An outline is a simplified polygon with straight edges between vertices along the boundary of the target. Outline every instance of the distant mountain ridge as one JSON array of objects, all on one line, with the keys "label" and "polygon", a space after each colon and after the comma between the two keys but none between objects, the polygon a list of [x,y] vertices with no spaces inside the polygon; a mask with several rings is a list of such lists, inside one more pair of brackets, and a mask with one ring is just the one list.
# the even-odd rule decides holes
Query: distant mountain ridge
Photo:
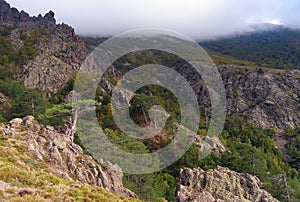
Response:
[{"label": "distant mountain ridge", "polygon": [[300,69],[300,30],[292,29],[286,27],[282,25],[264,24],[260,25],[254,25],[251,27],[256,31],[234,36],[227,38],[221,38],[219,39],[201,42],[200,43],[203,47],[211,50],[226,56],[229,56],[237,59],[250,61],[255,63],[259,66],[282,69]]}]

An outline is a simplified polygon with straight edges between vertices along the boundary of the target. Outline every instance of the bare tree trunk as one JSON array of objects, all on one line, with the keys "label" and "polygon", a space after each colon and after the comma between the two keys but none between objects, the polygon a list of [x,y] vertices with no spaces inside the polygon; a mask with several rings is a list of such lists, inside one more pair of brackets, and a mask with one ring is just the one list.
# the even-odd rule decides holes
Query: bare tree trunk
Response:
[{"label": "bare tree trunk", "polygon": [[72,143],[74,139],[74,135],[76,131],[76,126],[78,118],[78,111],[79,110],[75,109],[73,116],[70,117],[70,127],[67,128],[67,136],[71,139]]},{"label": "bare tree trunk", "polygon": [[288,202],[290,202],[291,201],[289,192],[288,187],[287,181],[286,178],[286,174],[283,174],[282,176],[283,178],[284,188],[285,194],[286,192],[286,197],[285,197]]},{"label": "bare tree trunk", "polygon": [[204,109],[205,111],[205,125],[207,128],[208,124],[208,114],[206,106]]},{"label": "bare tree trunk", "polygon": [[142,110],[144,118],[146,124],[148,125],[148,122],[146,114],[143,107],[142,106]]},{"label": "bare tree trunk", "polygon": [[156,118],[153,120],[154,124],[154,128],[157,129],[157,122]]},{"label": "bare tree trunk", "polygon": [[255,162],[254,153],[252,150],[252,166],[253,172],[253,176],[255,176],[255,169],[254,171],[255,167]]},{"label": "bare tree trunk", "polygon": [[35,114],[35,107],[33,97],[31,97],[31,101],[32,113],[33,117]]}]

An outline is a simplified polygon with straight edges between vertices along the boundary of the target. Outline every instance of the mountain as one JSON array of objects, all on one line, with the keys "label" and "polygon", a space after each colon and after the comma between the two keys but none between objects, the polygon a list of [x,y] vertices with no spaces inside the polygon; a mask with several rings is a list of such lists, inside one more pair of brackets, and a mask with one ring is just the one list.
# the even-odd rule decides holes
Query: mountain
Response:
[{"label": "mountain", "polygon": [[[95,97],[97,105],[92,105],[97,115],[97,121],[109,139],[123,151],[140,154],[158,151],[172,141],[181,117],[180,113],[181,109],[176,98],[170,91],[155,85],[146,86],[138,90],[130,102],[130,116],[135,123],[141,126],[147,125],[149,118],[149,108],[154,105],[161,105],[170,115],[163,130],[155,137],[145,140],[140,140],[129,136],[116,126],[112,113],[111,94],[114,87],[125,73],[139,66],[151,63],[168,66],[182,74],[191,85],[198,99],[201,116],[195,144],[174,164],[156,173],[135,175],[114,171],[102,165],[105,161],[98,156],[91,156],[81,141],[86,133],[76,126],[76,112],[82,107],[71,106],[72,96],[78,95],[73,90],[73,85],[78,69],[87,56],[104,38],[78,37],[71,26],[63,24],[57,24],[52,11],[43,16],[31,17],[24,11],[19,11],[2,0],[0,0],[0,153],[0,199],[16,201],[123,201],[136,201],[136,197],[146,201],[182,201],[200,194],[203,198],[219,201],[247,200],[300,201],[300,170],[299,157],[300,151],[299,108],[300,72],[295,69],[281,70],[272,65],[284,62],[277,59],[266,61],[266,65],[271,68],[260,67],[255,62],[224,54],[214,50],[209,52],[217,64],[226,89],[227,103],[227,116],[221,138],[210,138],[212,152],[203,159],[199,159],[199,150],[202,146],[209,124],[211,105],[208,91],[202,78],[182,59],[162,51],[138,51],[125,55],[114,62],[99,84]],[[280,42],[276,50],[281,55],[295,56],[284,45]],[[253,40],[273,39],[273,35],[264,39],[262,34],[273,31],[250,33],[256,35]],[[294,35],[284,28],[276,28],[278,33],[286,32],[286,39],[295,39]],[[258,42],[256,52],[265,53]],[[240,55],[249,55],[244,50],[240,49]],[[82,81],[83,87],[91,83]],[[89,100],[84,100],[83,104],[90,104]]]},{"label": "mountain", "polygon": [[284,69],[300,69],[300,30],[296,30],[280,26],[271,25],[267,25],[263,25],[255,26],[253,32],[246,33],[227,38],[222,38],[214,40],[201,42],[200,43],[203,47],[221,54],[223,55],[232,57],[237,59],[249,61],[257,64],[257,66],[262,66],[271,68]]},{"label": "mountain", "polygon": [[[65,24],[57,24],[52,10],[43,16],[31,17],[24,11],[19,12],[16,8],[11,8],[9,4],[1,0],[0,5],[0,67],[1,71],[0,88],[0,117],[1,121],[0,132],[0,148],[1,152],[0,169],[0,200],[23,201],[66,201],[93,200],[136,201],[137,195],[122,185],[123,174],[121,170],[112,171],[102,166],[90,156],[84,153],[83,149],[73,142],[74,134],[66,131],[70,130],[67,125],[55,128],[52,126],[40,125],[33,116],[25,116],[30,114],[37,116],[44,114],[46,109],[55,103],[52,97],[57,91],[61,91],[75,75],[88,53],[83,42],[75,33],[73,28]],[[31,109],[27,111],[29,105]]]},{"label": "mountain", "polygon": [[1,35],[0,42],[3,48],[0,51],[3,65],[8,63],[18,65],[18,75],[19,79],[24,80],[24,84],[28,87],[33,88],[38,88],[42,90],[56,91],[64,87],[69,80],[73,77],[87,55],[87,52],[82,41],[75,33],[73,28],[65,24],[61,24],[57,25],[54,17],[54,13],[50,11],[43,16],[31,17],[24,11],[19,12],[16,8],[12,8],[5,1],[1,0],[0,5],[0,31]]}]

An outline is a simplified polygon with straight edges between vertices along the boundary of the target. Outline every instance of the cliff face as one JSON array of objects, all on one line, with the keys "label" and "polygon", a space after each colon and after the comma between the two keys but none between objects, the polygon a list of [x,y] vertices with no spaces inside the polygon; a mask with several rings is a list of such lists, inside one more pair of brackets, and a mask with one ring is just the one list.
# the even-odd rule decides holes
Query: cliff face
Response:
[{"label": "cliff face", "polygon": [[121,195],[129,196],[136,198],[137,196],[129,190],[123,187],[122,180],[123,174],[120,168],[118,172],[106,169],[102,167],[89,156],[84,154],[81,148],[77,145],[73,143],[72,138],[67,136],[66,133],[55,130],[53,127],[47,126],[42,126],[37,123],[31,115],[22,119],[14,119],[7,125],[0,126],[0,132],[7,136],[15,139],[14,143],[20,140],[22,144],[26,143],[26,152],[38,163],[43,163],[47,166],[48,173],[50,173],[68,180],[75,180],[79,182],[102,187]]},{"label": "cliff face", "polygon": [[222,74],[227,94],[227,106],[229,113],[241,114],[248,120],[256,124],[265,128],[275,128],[279,133],[289,127],[294,129],[300,125],[300,70],[278,70],[258,68],[228,66],[224,66],[219,68]]},{"label": "cliff face", "polygon": [[22,74],[20,76],[28,87],[44,90],[56,91],[64,87],[76,72],[87,55],[87,52],[83,42],[75,33],[73,28],[65,24],[61,24],[57,25],[54,17],[54,13],[50,11],[43,16],[31,17],[24,11],[19,12],[16,8],[12,8],[5,1],[1,0],[0,3],[0,30],[11,43],[13,46],[16,52],[20,52],[23,46],[25,45],[27,49],[29,45],[31,49],[34,49],[34,57],[27,61],[22,67]]},{"label": "cliff face", "polygon": [[81,64],[87,55],[87,53],[84,47],[84,43],[75,34],[73,29],[67,25],[63,25],[52,26],[51,29],[47,29],[48,35],[42,37],[38,44],[39,49],[37,54],[34,59],[25,64],[22,71],[25,85],[32,88],[38,88],[44,90],[56,91],[60,89],[65,86],[68,81],[72,78],[80,67]]},{"label": "cliff face", "polygon": [[199,168],[197,169],[193,169],[185,168],[181,170],[177,187],[176,201],[181,202],[187,201],[200,202],[276,202],[279,201],[272,197],[269,193],[262,189],[262,185],[260,181],[257,177],[252,176],[248,174],[243,174],[232,171],[226,168],[220,167],[215,168],[217,169],[211,170],[206,172]]},{"label": "cliff face", "polygon": [[[284,149],[285,144],[289,141],[284,133],[286,129],[295,129],[300,126],[300,70],[279,70],[256,67],[250,67],[230,65],[220,65],[218,68],[223,80],[224,86],[226,91],[227,115],[238,115],[243,117],[245,121],[248,121],[256,125],[264,128],[275,129],[277,135],[275,138],[277,145],[282,149]],[[204,82],[194,82],[193,86],[194,90],[198,97],[199,102],[206,107],[207,111],[210,112],[210,97]],[[189,78],[192,78],[196,81],[201,81],[201,78],[194,73],[190,68],[183,68],[179,70]]]},{"label": "cliff face", "polygon": [[[273,69],[235,66],[236,65],[224,65],[222,66],[217,66],[222,77],[226,92],[227,104],[227,110],[228,114],[238,114],[242,116],[247,120],[255,124],[265,128],[275,128],[279,133],[290,127],[293,129],[300,125],[300,70],[277,70]],[[198,96],[200,102],[209,108],[210,105],[209,94],[205,87],[204,82],[198,82],[194,84],[194,90]],[[202,79],[196,76],[194,72],[188,69],[181,69],[180,71],[189,78],[193,78],[197,81]]]}]

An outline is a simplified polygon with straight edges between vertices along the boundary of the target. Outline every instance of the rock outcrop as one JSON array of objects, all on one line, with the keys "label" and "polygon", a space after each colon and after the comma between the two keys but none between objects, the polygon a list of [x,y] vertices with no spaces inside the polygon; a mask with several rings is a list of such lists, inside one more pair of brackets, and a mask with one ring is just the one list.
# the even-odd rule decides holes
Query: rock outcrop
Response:
[{"label": "rock outcrop", "polygon": [[265,128],[273,128],[280,132],[285,130],[286,128],[290,127],[294,129],[300,125],[300,70],[279,70],[260,68],[241,67],[233,66],[222,66],[220,68],[227,94],[227,107],[230,114],[239,114],[243,116],[248,120],[256,124]]},{"label": "rock outcrop", "polygon": [[[254,124],[263,128],[274,129],[277,135],[275,138],[277,145],[282,149],[284,149],[285,144],[289,141],[284,134],[287,129],[295,129],[300,126],[300,70],[282,70],[257,67],[250,67],[230,65],[220,65],[218,68],[223,80],[224,86],[226,91],[227,115],[238,115],[244,118],[244,120]],[[177,70],[191,80],[194,91],[198,97],[198,102],[206,108],[206,112],[210,117],[210,96],[204,82],[203,82],[198,74],[191,68],[186,68],[182,67]]]},{"label": "rock outcrop", "polygon": [[178,186],[177,188],[176,201],[181,202],[189,201],[194,202],[278,202],[278,200],[272,197],[269,193],[262,189],[262,185],[260,181],[257,177],[247,174],[243,174],[232,171],[227,168],[217,167],[215,170],[205,171],[199,168],[197,169],[193,169],[185,168],[180,171]]},{"label": "rock outcrop", "polygon": [[[228,114],[237,114],[243,116],[247,120],[259,126],[266,128],[273,128],[279,132],[283,131],[290,126],[293,129],[300,125],[300,70],[279,70],[257,67],[247,67],[231,65],[220,65],[218,68],[223,80],[224,86],[226,91],[227,105],[227,110]],[[191,68],[185,68],[183,67],[178,69],[181,73],[191,80],[195,92],[198,96],[199,102],[209,109],[210,105],[209,93],[205,87],[205,83],[201,79],[199,75]]]},{"label": "rock outcrop", "polygon": [[85,155],[80,146],[72,142],[72,138],[65,135],[65,133],[57,131],[52,126],[42,126],[36,122],[32,116],[28,116],[23,119],[17,118],[10,121],[8,125],[4,126],[0,126],[0,131],[7,135],[12,135],[13,137],[22,136],[26,141],[27,151],[37,160],[42,162],[46,161],[49,172],[56,175],[64,178],[68,180],[76,180],[80,182],[102,187],[114,192],[119,195],[123,195],[138,198],[134,193],[123,186],[122,182],[123,174],[121,170],[110,170],[102,167],[88,155]]},{"label": "rock outcrop", "polygon": [[36,50],[36,53],[32,59],[23,64],[20,77],[24,80],[26,86],[33,88],[38,88],[42,90],[56,91],[64,87],[71,78],[73,77],[88,54],[85,48],[84,42],[76,35],[73,28],[65,24],[56,24],[53,11],[49,11],[45,16],[40,15],[37,17],[31,17],[24,11],[19,12],[16,8],[11,8],[9,4],[2,0],[0,2],[0,29],[1,33],[5,33],[6,37],[12,43],[17,53],[21,49],[26,42],[26,37],[31,35],[31,39],[34,39],[34,43],[32,48]]}]

